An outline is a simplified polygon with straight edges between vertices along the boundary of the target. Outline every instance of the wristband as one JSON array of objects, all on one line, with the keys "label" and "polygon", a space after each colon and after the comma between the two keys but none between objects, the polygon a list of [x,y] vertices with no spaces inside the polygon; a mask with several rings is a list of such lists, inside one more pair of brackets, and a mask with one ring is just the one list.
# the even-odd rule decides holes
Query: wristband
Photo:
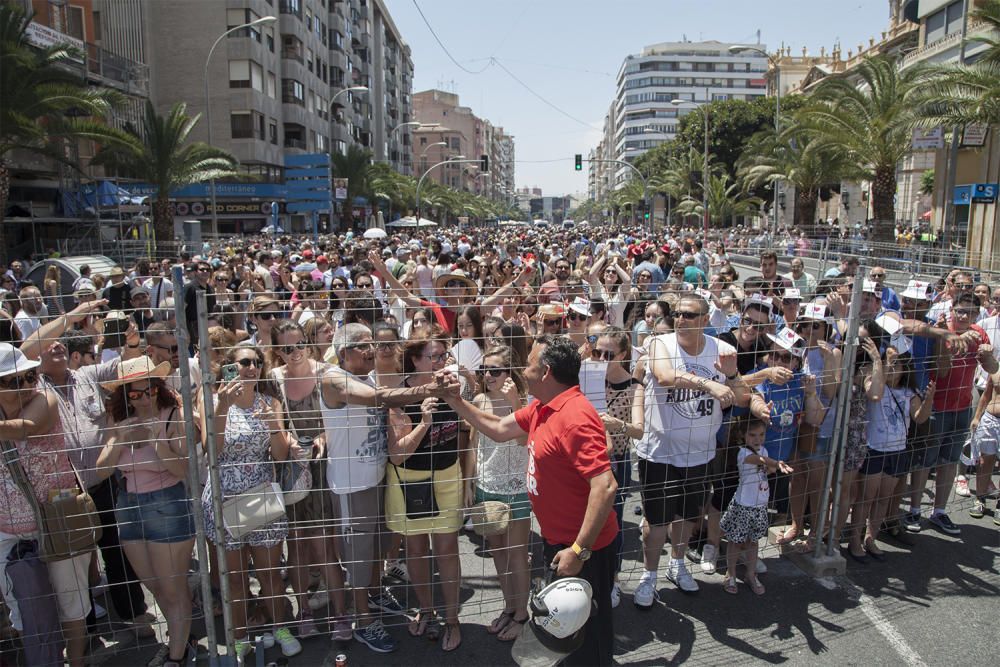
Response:
[{"label": "wristband", "polygon": [[727,375],[725,376],[727,381],[731,381],[735,380],[739,377],[739,373],[738,372],[732,375]]}]

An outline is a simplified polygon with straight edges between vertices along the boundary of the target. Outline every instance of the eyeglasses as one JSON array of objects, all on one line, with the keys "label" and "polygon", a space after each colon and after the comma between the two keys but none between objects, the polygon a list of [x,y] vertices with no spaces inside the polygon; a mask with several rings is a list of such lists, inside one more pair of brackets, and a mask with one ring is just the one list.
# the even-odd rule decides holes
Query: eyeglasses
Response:
[{"label": "eyeglasses", "polygon": [[30,370],[25,373],[12,376],[8,378],[0,378],[0,387],[8,389],[18,389],[26,385],[32,385],[36,383],[38,378],[36,370]]},{"label": "eyeglasses", "polygon": [[448,356],[447,352],[434,355],[420,355],[424,358],[428,360],[433,363],[439,363],[445,361]]},{"label": "eyeglasses", "polygon": [[591,356],[595,359],[599,359],[605,361],[612,361],[618,352],[608,350],[604,350],[594,349]]},{"label": "eyeglasses", "polygon": [[245,368],[252,366],[256,368],[263,368],[264,362],[257,358],[242,358],[236,361],[239,365]]},{"label": "eyeglasses", "polygon": [[376,350],[381,352],[393,350],[398,347],[398,342],[394,341],[384,341],[375,343]]},{"label": "eyeglasses", "polygon": [[589,319],[589,315],[582,314],[575,311],[571,311],[567,316],[568,319],[572,321],[584,321]]},{"label": "eyeglasses", "polygon": [[287,355],[292,353],[298,351],[305,349],[306,345],[305,341],[300,340],[295,343],[282,346],[278,348],[282,353]]},{"label": "eyeglasses", "polygon": [[695,320],[703,316],[705,313],[689,311],[675,311],[675,316],[687,320]]},{"label": "eyeglasses", "polygon": [[769,322],[759,322],[749,317],[744,316],[740,320],[741,325],[747,327],[757,329],[762,329],[769,325]]},{"label": "eyeglasses", "polygon": [[150,342],[150,346],[154,347],[168,351],[172,354],[176,354],[179,350],[179,346],[175,344],[176,345],[168,346],[159,344],[151,343]]},{"label": "eyeglasses", "polygon": [[150,385],[142,389],[129,389],[126,391],[126,395],[129,400],[137,400],[145,396],[151,396],[152,388]]},{"label": "eyeglasses", "polygon": [[482,370],[483,370],[485,374],[495,378],[500,376],[505,373],[508,372],[506,368],[491,366],[482,366]]},{"label": "eyeglasses", "polygon": [[280,318],[281,313],[277,311],[262,311],[254,315],[258,318],[263,321],[271,321],[269,320]]},{"label": "eyeglasses", "polygon": [[973,283],[954,283],[955,289],[964,290],[972,290],[974,287]]},{"label": "eyeglasses", "polygon": [[953,314],[959,315],[971,318],[978,316],[980,310],[973,308],[953,308]]}]

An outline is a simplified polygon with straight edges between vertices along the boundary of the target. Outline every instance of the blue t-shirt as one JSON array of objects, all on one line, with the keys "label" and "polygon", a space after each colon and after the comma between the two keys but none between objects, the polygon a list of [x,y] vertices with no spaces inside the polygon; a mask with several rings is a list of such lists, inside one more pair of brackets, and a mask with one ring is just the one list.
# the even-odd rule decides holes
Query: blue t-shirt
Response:
[{"label": "blue t-shirt", "polygon": [[805,397],[802,385],[803,372],[797,370],[789,382],[780,386],[767,380],[757,386],[755,390],[762,395],[765,402],[772,403],[770,424],[765,437],[765,443],[768,451],[773,453],[775,460],[788,461],[794,452],[798,433],[798,428],[805,406]]},{"label": "blue t-shirt", "polygon": [[911,354],[916,384],[921,393],[926,390],[930,377],[930,369],[934,354],[935,347],[935,343],[933,339],[927,337],[917,336],[911,338],[912,345]]},{"label": "blue t-shirt", "polygon": [[901,303],[899,298],[895,291],[891,287],[883,286],[881,294],[883,310],[886,311],[893,311],[898,313],[901,308]]}]

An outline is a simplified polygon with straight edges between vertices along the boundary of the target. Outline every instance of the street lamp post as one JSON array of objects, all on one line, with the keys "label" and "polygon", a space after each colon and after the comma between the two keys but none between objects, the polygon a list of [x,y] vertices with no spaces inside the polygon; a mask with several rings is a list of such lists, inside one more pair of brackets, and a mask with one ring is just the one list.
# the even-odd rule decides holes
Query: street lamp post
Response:
[{"label": "street lamp post", "polygon": [[[277,18],[273,16],[266,16],[244,24],[228,29],[217,38],[210,49],[206,58],[204,68],[204,94],[205,100],[208,144],[213,145],[211,111],[209,93],[209,74],[208,69],[214,51],[224,38],[233,33],[243,29],[276,22]],[[210,200],[212,211],[213,232],[218,232],[218,220],[216,200],[216,182],[214,176],[210,181]]]},{"label": "street lamp post", "polygon": [[[330,175],[332,180],[333,175],[333,163],[332,159],[333,147],[333,137],[334,117],[333,108],[338,97],[344,94],[354,92],[369,92],[368,86],[352,86],[343,89],[334,94],[329,103],[330,118],[329,125],[328,151]],[[330,187],[330,211],[328,224],[332,229],[335,201],[335,191],[331,180]],[[351,202],[347,202],[347,206],[351,206]],[[340,222],[343,222],[342,217]]]},{"label": "street lamp post", "polygon": [[[387,138],[387,142],[391,142],[393,134],[397,131],[403,128],[408,127],[419,127],[423,124],[418,121],[412,121],[408,122],[401,123],[392,128],[388,134]],[[389,162],[388,155],[386,161]]]},{"label": "street lamp post", "polygon": [[[700,107],[702,109],[704,120],[704,139],[702,196],[703,202],[703,238],[705,243],[708,243],[709,227],[708,188],[710,175],[709,172],[709,111],[710,95],[709,88],[705,87],[706,99],[705,104]],[[674,99],[670,103],[675,106],[688,105],[699,107],[696,102],[678,99]]]},{"label": "street lamp post", "polygon": [[[774,69],[775,73],[775,92],[776,104],[774,121],[776,138],[780,132],[780,105],[781,93],[779,60],[774,56],[772,56],[762,49],[754,46],[746,45],[734,45],[729,47],[730,53],[753,52],[763,55]],[[774,185],[774,201],[772,211],[773,215],[772,234],[772,238],[777,237],[778,193],[778,185],[776,181]]]}]

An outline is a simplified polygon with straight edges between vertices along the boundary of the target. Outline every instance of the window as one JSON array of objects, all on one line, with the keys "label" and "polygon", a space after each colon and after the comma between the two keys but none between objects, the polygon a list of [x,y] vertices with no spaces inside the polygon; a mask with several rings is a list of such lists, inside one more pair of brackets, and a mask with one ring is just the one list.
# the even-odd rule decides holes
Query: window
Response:
[{"label": "window", "polygon": [[247,139],[253,137],[253,120],[250,111],[245,112],[235,112],[231,113],[231,135],[233,139]]},{"label": "window", "polygon": [[305,90],[303,84],[293,79],[283,79],[282,84],[282,101],[285,103],[296,104],[300,106],[305,106]]},{"label": "window", "polygon": [[301,0],[281,0],[279,7],[281,13],[294,15],[301,19],[302,13]]},{"label": "window", "polygon": [[282,57],[296,60],[301,63],[303,62],[303,42],[293,35],[285,34],[282,37]]},{"label": "window", "polygon": [[66,17],[67,21],[66,34],[85,42],[89,41],[85,32],[84,9],[78,6],[67,6]]},{"label": "window", "polygon": [[263,91],[263,68],[257,63],[250,60],[234,60],[229,62],[230,88],[252,88],[258,91]]},{"label": "window", "polygon": [[314,70],[314,55],[312,49],[309,47],[306,51],[306,57],[305,62],[306,60],[307,68],[311,74]]},{"label": "window", "polygon": [[450,148],[453,150],[460,151],[460,138],[456,137],[450,138]]},{"label": "window", "polygon": [[273,26],[267,26],[265,29],[266,40],[266,44],[269,52],[274,53],[275,49],[274,29]]},{"label": "window", "polygon": [[[236,27],[256,20],[260,18],[258,14],[249,9],[227,9],[227,29],[232,29]],[[231,33],[228,37],[249,37],[260,43],[262,39],[262,35],[259,26],[255,26]]]},{"label": "window", "polygon": [[276,99],[276,76],[274,73],[268,72],[267,91],[267,96],[273,99]]},{"label": "window", "polygon": [[421,146],[425,146],[427,143],[427,138],[425,137],[420,137],[420,140],[419,145]]},{"label": "window", "polygon": [[277,121],[273,119],[269,120],[268,128],[269,140],[271,144],[276,145],[278,144],[278,128]]}]

